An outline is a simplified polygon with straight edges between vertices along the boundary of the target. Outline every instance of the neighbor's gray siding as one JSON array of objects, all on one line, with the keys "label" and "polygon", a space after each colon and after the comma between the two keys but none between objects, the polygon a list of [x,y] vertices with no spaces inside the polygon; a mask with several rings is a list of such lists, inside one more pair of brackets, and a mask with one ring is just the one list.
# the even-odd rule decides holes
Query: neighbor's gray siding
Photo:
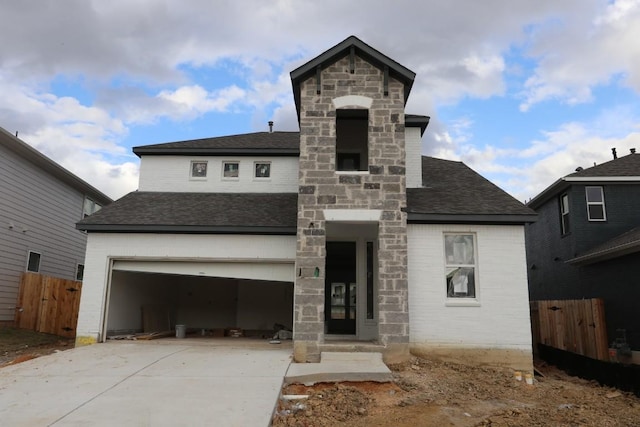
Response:
[{"label": "neighbor's gray siding", "polygon": [[40,273],[48,275],[71,279],[75,278],[76,267],[77,263],[83,263],[86,243],[86,234],[75,229],[75,222],[81,219],[84,195],[16,154],[0,144],[0,321],[10,321],[14,319],[20,276],[26,269],[28,251],[32,250],[41,253]]}]

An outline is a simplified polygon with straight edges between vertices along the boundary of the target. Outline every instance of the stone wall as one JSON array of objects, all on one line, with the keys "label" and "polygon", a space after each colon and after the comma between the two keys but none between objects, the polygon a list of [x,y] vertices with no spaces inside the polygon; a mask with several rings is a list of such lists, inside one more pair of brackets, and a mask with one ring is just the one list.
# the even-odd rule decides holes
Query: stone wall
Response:
[{"label": "stone wall", "polygon": [[[379,223],[378,282],[378,304],[379,342],[387,346],[408,346],[409,328],[408,304],[406,215],[402,210],[406,205],[404,105],[404,85],[390,77],[388,83],[388,95],[384,95],[383,71],[356,56],[354,73],[349,73],[349,61],[347,56],[321,71],[321,93],[317,95],[315,75],[301,84],[298,230],[294,324],[294,356],[297,361],[312,361],[318,358],[318,344],[324,342],[324,308],[326,225],[323,211],[329,209],[373,209],[382,211]],[[336,110],[333,100],[346,95],[358,95],[370,98],[368,143],[369,147],[368,173],[336,172]],[[360,106],[346,106],[343,108],[363,108]]]}]

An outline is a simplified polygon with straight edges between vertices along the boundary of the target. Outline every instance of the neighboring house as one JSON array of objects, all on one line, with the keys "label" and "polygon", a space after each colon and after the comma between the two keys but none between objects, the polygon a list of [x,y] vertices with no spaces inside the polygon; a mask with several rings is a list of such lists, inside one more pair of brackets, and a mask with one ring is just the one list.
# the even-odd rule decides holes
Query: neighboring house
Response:
[{"label": "neighboring house", "polygon": [[276,322],[292,328],[296,361],[316,361],[323,350],[381,351],[387,361],[408,359],[409,351],[476,363],[501,364],[529,370],[533,367],[526,276],[524,224],[535,219],[535,213],[461,163],[421,156],[421,139],[430,118],[405,114],[405,104],[414,80],[414,73],[352,36],[290,73],[301,132],[263,132],[137,147],[133,150],[141,159],[139,189],[77,225],[89,233],[85,279],[78,329],[78,344],[103,341],[108,334],[144,329],[141,311],[153,325],[152,312],[188,327],[211,329],[233,326],[245,329],[248,334],[271,330]]},{"label": "neighboring house", "polygon": [[82,280],[87,234],[75,228],[76,221],[94,212],[102,206],[111,202],[110,198],[0,127],[0,323],[10,323],[14,321],[21,274],[27,271],[68,279]]},{"label": "neighboring house", "polygon": [[539,220],[526,226],[526,235],[530,299],[537,300],[598,298],[604,300],[608,336],[610,344],[625,331],[628,344],[635,350],[640,350],[640,318],[637,313],[637,302],[640,297],[638,274],[640,262],[640,157],[633,149],[631,154],[585,169],[579,168],[576,172],[559,179],[529,202],[528,206],[538,212]]}]

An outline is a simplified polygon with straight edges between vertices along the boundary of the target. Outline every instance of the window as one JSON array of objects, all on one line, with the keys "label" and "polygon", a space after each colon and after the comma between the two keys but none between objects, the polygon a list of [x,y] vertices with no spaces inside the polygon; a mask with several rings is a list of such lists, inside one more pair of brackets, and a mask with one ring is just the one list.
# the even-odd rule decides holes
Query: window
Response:
[{"label": "window", "polygon": [[229,179],[234,178],[238,178],[239,176],[239,162],[223,162],[223,178],[227,178]]},{"label": "window", "polygon": [[207,170],[208,162],[204,161],[191,161],[191,178],[206,178],[207,174]]},{"label": "window", "polygon": [[606,216],[603,189],[602,187],[586,187],[586,196],[588,219],[590,221],[606,221]]},{"label": "window", "polygon": [[270,168],[271,164],[268,162],[255,162],[254,165],[255,174],[254,175],[255,178],[270,178]]},{"label": "window", "polygon": [[368,171],[368,110],[352,109],[339,109],[336,113],[336,170],[341,171]]},{"label": "window", "polygon": [[101,205],[97,203],[88,197],[85,197],[83,207],[83,218],[85,218],[101,209]]},{"label": "window", "polygon": [[560,196],[560,201],[561,223],[561,233],[564,235],[570,233],[570,228],[569,205],[569,201],[568,194],[564,194]]},{"label": "window", "polygon": [[77,264],[76,273],[76,281],[81,281],[83,280],[84,270],[84,265],[82,264]]},{"label": "window", "polygon": [[446,288],[448,298],[476,298],[476,262],[474,238],[474,234],[444,234],[445,254]]},{"label": "window", "polygon": [[30,251],[29,250],[28,255],[27,271],[30,272],[38,273],[40,268],[41,254],[36,252]]}]

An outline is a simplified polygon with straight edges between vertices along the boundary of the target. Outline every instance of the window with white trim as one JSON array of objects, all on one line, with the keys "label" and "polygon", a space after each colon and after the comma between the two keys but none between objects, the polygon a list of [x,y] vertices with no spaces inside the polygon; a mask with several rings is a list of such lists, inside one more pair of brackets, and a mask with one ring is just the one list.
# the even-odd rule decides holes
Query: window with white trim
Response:
[{"label": "window with white trim", "polygon": [[40,269],[41,255],[41,254],[33,251],[29,251],[28,254],[27,267],[27,271],[30,272],[38,273]]},{"label": "window with white trim", "polygon": [[271,163],[269,162],[254,162],[254,177],[258,179],[265,179],[270,178],[270,171]]},{"label": "window with white trim", "polygon": [[223,178],[226,179],[235,179],[239,178],[239,162],[233,161],[226,161],[222,163],[224,164],[222,169],[223,173]]},{"label": "window with white trim", "polygon": [[447,298],[476,298],[477,274],[477,260],[475,246],[475,234],[450,233],[444,234],[445,258],[445,278]]},{"label": "window with white trim", "polygon": [[606,214],[604,197],[603,188],[599,186],[589,186],[585,188],[587,206],[588,220],[591,221],[606,221]]},{"label": "window with white trim", "polygon": [[207,177],[207,173],[208,161],[191,161],[190,166],[190,177],[193,179],[203,179]]},{"label": "window with white trim", "polygon": [[570,231],[569,203],[569,198],[567,193],[561,195],[559,201],[560,205],[561,223],[561,231],[562,235],[568,234]]}]

